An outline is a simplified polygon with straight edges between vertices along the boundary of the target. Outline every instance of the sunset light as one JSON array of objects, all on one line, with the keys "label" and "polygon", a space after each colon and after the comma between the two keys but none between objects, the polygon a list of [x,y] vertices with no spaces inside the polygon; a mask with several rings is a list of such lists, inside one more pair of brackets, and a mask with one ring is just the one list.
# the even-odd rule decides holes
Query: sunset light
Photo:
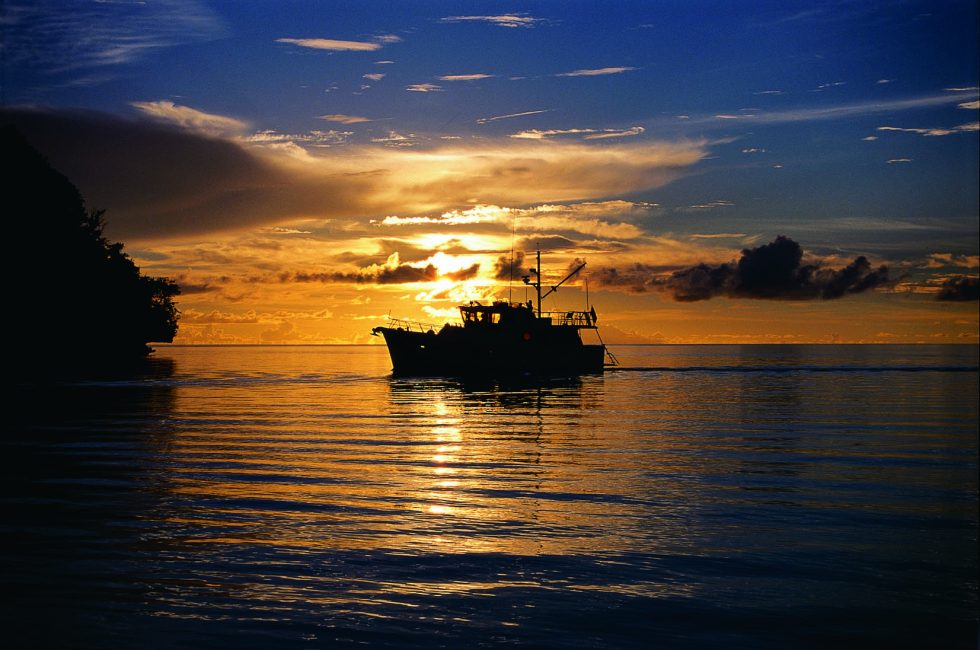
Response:
[{"label": "sunset light", "polygon": [[0,4],[0,154],[3,160],[5,365],[3,575],[7,588],[0,644],[10,648],[312,650],[337,648],[774,649],[882,648],[978,650],[978,388],[980,364],[980,2],[969,0],[4,0]]}]

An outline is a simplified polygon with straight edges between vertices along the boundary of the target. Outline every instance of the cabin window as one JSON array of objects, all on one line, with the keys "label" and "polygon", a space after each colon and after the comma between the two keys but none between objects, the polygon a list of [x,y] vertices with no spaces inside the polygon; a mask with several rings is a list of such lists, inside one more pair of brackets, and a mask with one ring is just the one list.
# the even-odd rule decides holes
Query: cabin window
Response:
[{"label": "cabin window", "polygon": [[468,323],[489,324],[496,324],[500,322],[501,314],[497,312],[483,311],[467,311],[463,313],[464,321]]}]

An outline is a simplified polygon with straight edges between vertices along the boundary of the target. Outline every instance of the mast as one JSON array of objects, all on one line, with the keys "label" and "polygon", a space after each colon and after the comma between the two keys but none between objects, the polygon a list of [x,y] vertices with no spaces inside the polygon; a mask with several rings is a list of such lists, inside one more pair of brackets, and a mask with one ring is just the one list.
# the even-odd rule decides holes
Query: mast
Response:
[{"label": "mast", "polygon": [[540,248],[538,248],[536,254],[536,268],[535,272],[536,278],[535,286],[537,295],[537,315],[539,319],[542,315],[541,304],[542,300],[541,291],[541,257]]},{"label": "mast", "polygon": [[558,289],[562,285],[582,270],[587,264],[583,262],[562,279],[562,280],[552,287],[543,295],[541,291],[541,259],[540,248],[536,253],[536,267],[528,270],[536,276],[535,282],[531,282],[530,275],[526,275],[522,278],[525,285],[531,285],[536,289],[537,303],[537,317],[541,318],[543,313],[541,305],[542,300]]}]

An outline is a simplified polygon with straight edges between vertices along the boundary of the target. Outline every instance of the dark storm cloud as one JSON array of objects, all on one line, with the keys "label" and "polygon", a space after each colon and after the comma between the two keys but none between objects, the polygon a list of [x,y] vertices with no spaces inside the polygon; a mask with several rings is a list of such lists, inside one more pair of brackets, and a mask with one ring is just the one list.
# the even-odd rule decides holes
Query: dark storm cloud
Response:
[{"label": "dark storm cloud", "polygon": [[382,285],[418,282],[429,282],[445,278],[455,281],[462,281],[475,277],[479,270],[479,263],[454,272],[442,273],[432,264],[421,267],[402,264],[394,267],[389,266],[365,269],[352,272],[326,272],[308,273],[304,272],[284,273],[279,275],[280,282],[377,284]]},{"label": "dark storm cloud", "polygon": [[946,301],[967,301],[980,300],[980,278],[967,276],[956,276],[945,280],[937,297],[937,300]]},{"label": "dark storm cloud", "polygon": [[559,235],[551,235],[547,236],[521,238],[515,243],[516,248],[524,250],[543,250],[541,251],[572,249],[580,247],[576,242],[566,237]]},{"label": "dark storm cloud", "polygon": [[15,125],[55,168],[76,183],[90,208],[106,209],[107,230],[113,238],[169,237],[269,225],[299,215],[329,217],[363,208],[370,180],[346,175],[304,175],[270,164],[237,143],[180,130],[155,122],[124,119],[99,113],[45,110],[0,110],[0,123]]},{"label": "dark storm cloud", "polygon": [[744,249],[737,262],[714,265],[703,263],[664,275],[656,267],[638,264],[623,269],[603,268],[590,276],[606,286],[625,286],[636,292],[653,289],[670,293],[676,301],[691,302],[718,297],[780,300],[835,299],[889,285],[888,268],[884,265],[874,269],[863,255],[841,269],[824,268],[819,264],[802,264],[803,251],[799,244],[784,236],[779,236],[773,242],[751,249]]},{"label": "dark storm cloud", "polygon": [[512,256],[509,254],[501,255],[496,261],[494,265],[494,278],[500,280],[520,280],[521,277],[527,274],[527,270],[523,268],[525,256],[522,251],[515,251]]}]

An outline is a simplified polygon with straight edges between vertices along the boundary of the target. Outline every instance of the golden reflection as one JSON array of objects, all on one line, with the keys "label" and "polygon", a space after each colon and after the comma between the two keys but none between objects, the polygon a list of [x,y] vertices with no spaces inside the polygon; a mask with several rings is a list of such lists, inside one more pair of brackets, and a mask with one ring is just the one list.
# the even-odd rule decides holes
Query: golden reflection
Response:
[{"label": "golden reflection", "polygon": [[[638,406],[637,398],[624,392],[606,396],[602,377],[547,386],[468,388],[446,381],[318,383],[288,381],[275,385],[275,399],[255,400],[251,387],[182,386],[177,401],[183,424],[170,441],[167,487],[176,497],[170,519],[186,543],[275,545],[297,549],[392,550],[408,553],[473,553],[574,555],[626,551],[672,536],[682,540],[692,533],[680,509],[679,489],[671,478],[690,470],[662,465],[660,452],[670,450],[669,422],[658,419],[658,412],[685,407],[672,402],[667,385],[644,397],[644,434],[610,426],[592,413],[629,413]],[[651,500],[665,504],[653,529],[647,511]],[[180,508],[180,503],[198,504],[191,509]]]}]

